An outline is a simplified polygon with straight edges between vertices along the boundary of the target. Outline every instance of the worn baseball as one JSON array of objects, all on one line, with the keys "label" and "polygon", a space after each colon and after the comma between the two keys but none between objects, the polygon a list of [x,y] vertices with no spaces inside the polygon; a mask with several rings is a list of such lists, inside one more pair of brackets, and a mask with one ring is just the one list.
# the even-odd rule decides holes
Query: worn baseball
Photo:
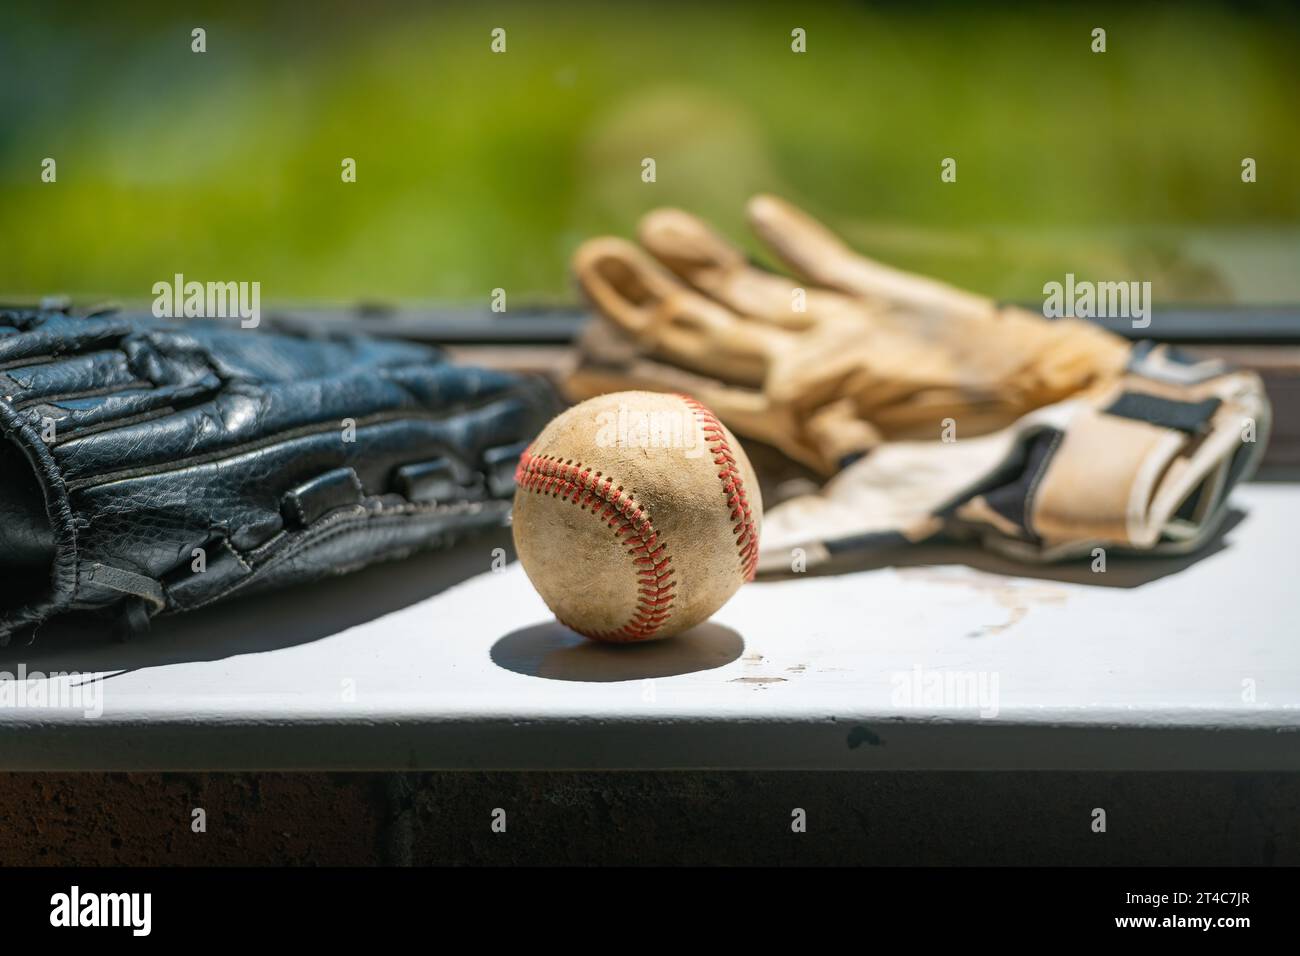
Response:
[{"label": "worn baseball", "polygon": [[688,397],[636,391],[604,395],[581,403],[553,419],[519,460],[512,522],[516,551],[528,577],[561,623],[594,641],[635,642],[669,637],[701,623],[718,610],[755,571],[762,508],[758,486],[751,465],[736,439],[705,406]]}]

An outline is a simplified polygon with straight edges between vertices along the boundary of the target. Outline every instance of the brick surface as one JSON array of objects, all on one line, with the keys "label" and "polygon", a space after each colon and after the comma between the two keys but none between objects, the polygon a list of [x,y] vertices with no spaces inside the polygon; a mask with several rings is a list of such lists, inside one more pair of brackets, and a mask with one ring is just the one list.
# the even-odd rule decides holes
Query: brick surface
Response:
[{"label": "brick surface", "polygon": [[[384,823],[383,781],[374,775],[322,774],[162,774],[136,773],[40,774],[0,774],[0,865],[334,865],[378,862]],[[205,809],[207,833],[192,832],[192,809]]]},{"label": "brick surface", "polygon": [[[832,864],[1009,864],[1300,865],[1300,774],[1161,773],[1151,774],[1011,773],[487,773],[0,774],[0,865],[244,865]],[[207,833],[191,832],[192,808],[207,809]],[[792,809],[807,811],[807,833],[791,832]],[[1092,833],[1092,810],[1106,809],[1107,833]],[[492,832],[493,810],[505,810],[505,833]]]}]

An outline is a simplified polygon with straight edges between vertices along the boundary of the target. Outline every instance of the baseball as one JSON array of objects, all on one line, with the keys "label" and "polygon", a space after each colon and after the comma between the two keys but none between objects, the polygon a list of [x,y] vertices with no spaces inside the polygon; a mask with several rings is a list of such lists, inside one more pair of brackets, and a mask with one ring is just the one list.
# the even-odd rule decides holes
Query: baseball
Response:
[{"label": "baseball", "polygon": [[512,524],[515,547],[525,572],[559,622],[590,639],[609,642],[636,642],[670,637],[708,619],[755,573],[762,508],[757,481],[748,459],[736,439],[705,406],[686,396],[633,391],[599,396],[572,407],[551,421],[524,454],[518,465]]}]

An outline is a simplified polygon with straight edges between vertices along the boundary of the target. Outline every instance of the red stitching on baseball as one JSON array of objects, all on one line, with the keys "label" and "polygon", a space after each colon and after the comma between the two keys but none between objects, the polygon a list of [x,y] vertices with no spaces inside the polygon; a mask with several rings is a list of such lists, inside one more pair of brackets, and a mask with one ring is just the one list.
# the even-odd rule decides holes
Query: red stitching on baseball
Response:
[{"label": "red stitching on baseball", "polygon": [[628,548],[638,577],[637,606],[628,622],[615,630],[594,632],[581,629],[561,619],[561,623],[583,636],[604,641],[635,641],[653,637],[670,615],[676,584],[670,558],[643,506],[636,505],[632,495],[619,486],[613,487],[613,479],[573,461],[531,454],[530,448],[522,454],[515,475],[516,484],[527,491],[556,497],[590,511],[608,525]]},{"label": "red stitching on baseball", "polygon": [[719,470],[718,474],[732,519],[736,523],[734,528],[743,579],[747,581],[754,579],[758,557],[758,537],[742,476],[722,424],[706,406],[686,395],[677,395],[693,411],[703,430],[709,449]]}]

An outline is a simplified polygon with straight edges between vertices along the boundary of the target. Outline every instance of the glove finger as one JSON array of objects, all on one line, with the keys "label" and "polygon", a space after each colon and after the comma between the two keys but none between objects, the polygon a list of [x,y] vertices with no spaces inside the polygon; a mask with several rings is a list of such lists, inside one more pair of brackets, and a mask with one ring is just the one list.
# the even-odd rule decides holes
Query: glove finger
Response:
[{"label": "glove finger", "polygon": [[[1124,369],[1130,347],[1123,339],[1086,322],[1065,321],[1049,322],[1027,310],[998,306],[986,298],[874,262],[851,250],[822,224],[795,207],[775,197],[759,195],[750,201],[748,211],[754,229],[793,270],[819,283],[859,296],[887,310],[870,325],[882,337],[871,347],[886,368],[906,369],[913,378],[923,364],[937,401],[946,393],[958,399],[951,407],[952,414],[986,402],[991,395],[1010,413],[991,418],[998,428],[1031,409],[1063,400],[1099,380],[1111,380]],[[917,347],[925,357],[917,361]]]},{"label": "glove finger", "polygon": [[790,329],[803,330],[811,327],[820,316],[855,311],[859,306],[847,297],[821,289],[807,289],[786,276],[764,270],[751,263],[741,251],[718,234],[703,220],[679,209],[660,208],[643,216],[638,228],[638,239],[645,248],[670,270],[696,289],[739,314]]},{"label": "glove finger", "polygon": [[617,238],[598,238],[582,244],[574,255],[573,266],[579,284],[596,309],[615,326],[635,339],[642,351],[728,382],[756,387],[764,381],[773,356],[784,346],[776,331],[754,327],[726,307],[686,287],[680,280],[634,244]]},{"label": "glove finger", "polygon": [[[1009,395],[1002,398],[954,360],[950,348],[937,347],[945,331],[919,336],[914,317],[872,312],[861,301],[838,292],[814,288],[805,291],[789,278],[761,270],[699,218],[674,208],[650,211],[641,221],[638,238],[653,255],[693,286],[741,314],[802,331],[797,348],[779,353],[765,387],[776,406],[802,408],[800,444],[821,449],[816,467],[821,473],[833,473],[844,460],[879,444],[882,429],[895,438],[936,436],[944,418],[961,409],[963,421],[979,433],[1004,426],[1026,410]],[[995,349],[992,362],[982,362],[984,378],[1009,377],[1019,368],[1012,358]],[[807,313],[793,311],[797,293],[804,293]],[[967,336],[966,349],[980,344],[976,336]],[[986,404],[997,406],[986,414],[980,409]],[[839,242],[827,233],[827,243]]]},{"label": "glove finger", "polygon": [[984,297],[958,289],[941,282],[878,263],[852,250],[823,224],[796,207],[774,196],[758,194],[748,202],[747,213],[752,229],[774,254],[797,274],[817,284],[862,298],[879,305],[955,316],[982,316],[994,311],[994,304]]},{"label": "glove finger", "polygon": [[55,554],[54,534],[49,524],[44,496],[19,447],[6,441],[0,441],[0,474],[4,475],[4,484],[0,491],[0,576],[8,578],[25,568],[47,568],[52,564]]},{"label": "glove finger", "polygon": [[743,437],[757,439],[780,450],[797,462],[822,473],[829,473],[825,458],[815,447],[800,439],[802,432],[791,408],[775,406],[764,391],[735,385],[640,355],[634,341],[607,322],[593,322],[584,332],[578,344],[579,361],[564,381],[563,390],[567,398],[575,402],[611,392],[634,390],[657,391],[690,395],[709,407],[732,430]]}]

